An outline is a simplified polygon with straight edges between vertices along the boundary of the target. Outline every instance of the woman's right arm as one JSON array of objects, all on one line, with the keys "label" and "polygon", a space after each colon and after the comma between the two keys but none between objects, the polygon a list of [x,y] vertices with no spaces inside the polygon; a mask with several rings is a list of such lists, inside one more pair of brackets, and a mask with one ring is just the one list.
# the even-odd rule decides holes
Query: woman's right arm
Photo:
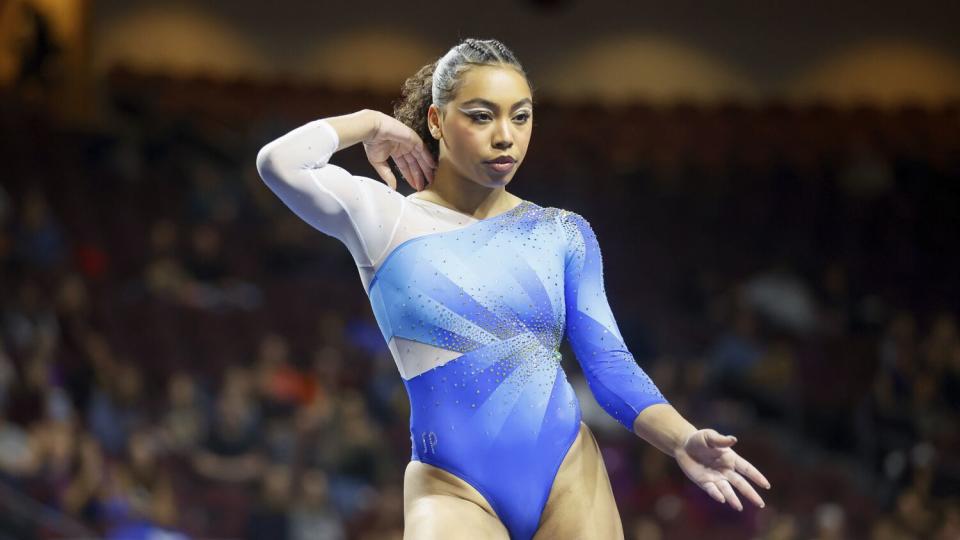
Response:
[{"label": "woman's right arm", "polygon": [[257,170],[268,187],[292,210],[303,220],[319,231],[339,239],[348,247],[359,265],[369,265],[377,258],[380,246],[385,246],[389,238],[381,238],[392,228],[383,223],[398,216],[403,197],[397,191],[374,179],[353,175],[342,168],[328,162],[333,153],[362,141],[369,141],[377,132],[380,112],[365,109],[350,114],[311,121],[266,144],[258,153],[256,161]]},{"label": "woman's right arm", "polygon": [[324,119],[336,132],[338,136],[338,146],[335,150],[337,151],[351,146],[359,142],[370,139],[377,132],[379,112],[367,109],[340,116],[331,117]]}]

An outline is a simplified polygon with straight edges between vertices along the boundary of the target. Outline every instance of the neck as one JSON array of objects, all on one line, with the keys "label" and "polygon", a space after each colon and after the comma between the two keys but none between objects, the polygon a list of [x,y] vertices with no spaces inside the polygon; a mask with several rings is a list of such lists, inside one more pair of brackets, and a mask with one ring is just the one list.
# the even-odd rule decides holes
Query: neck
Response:
[{"label": "neck", "polygon": [[511,208],[519,202],[518,198],[505,190],[505,186],[492,187],[484,186],[462,175],[447,160],[440,160],[436,169],[433,182],[423,189],[417,197],[441,204],[463,213],[469,214],[482,219],[487,216],[494,215]]}]

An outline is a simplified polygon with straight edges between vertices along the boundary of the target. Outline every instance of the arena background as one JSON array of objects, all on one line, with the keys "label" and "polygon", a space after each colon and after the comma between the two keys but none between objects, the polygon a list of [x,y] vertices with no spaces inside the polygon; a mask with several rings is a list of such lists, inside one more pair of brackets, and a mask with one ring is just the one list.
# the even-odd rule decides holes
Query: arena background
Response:
[{"label": "arena background", "polygon": [[[580,212],[592,222],[603,249],[608,297],[630,350],[680,412],[696,425],[738,435],[737,449],[772,481],[765,508],[737,512],[710,499],[664,454],[622,429],[595,404],[566,345],[564,364],[603,450],[628,539],[960,539],[960,335],[956,324],[960,299],[960,4],[953,2],[638,2],[563,0],[467,2],[310,2],[102,0],[0,0],[0,538],[402,538],[402,471],[410,455],[406,395],[345,246],[305,225],[268,190],[253,167],[257,150],[268,141],[309,120],[371,108],[390,113],[403,80],[464,37],[497,38],[516,51],[535,85],[536,117],[530,152],[510,187],[519,197]],[[358,146],[337,153],[332,161],[356,174],[378,178]]]}]

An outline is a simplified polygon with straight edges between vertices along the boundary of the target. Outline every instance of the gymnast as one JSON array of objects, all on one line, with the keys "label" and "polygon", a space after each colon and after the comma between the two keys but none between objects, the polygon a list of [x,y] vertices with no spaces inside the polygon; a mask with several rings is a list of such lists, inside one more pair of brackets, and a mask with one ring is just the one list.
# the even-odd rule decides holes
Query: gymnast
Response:
[{"label": "gymnast", "polygon": [[[532,132],[533,98],[527,75],[512,51],[498,41],[467,38],[408,79],[392,116],[371,109],[313,120],[264,145],[255,162],[263,181],[291,210],[317,230],[341,241],[352,255],[376,319],[409,394],[412,456],[404,475],[404,539],[488,538],[526,540],[590,538],[622,540],[624,533],[607,472],[595,438],[582,419],[579,403],[560,364],[559,346],[566,335],[598,404],[624,427],[674,459],[688,478],[719,502],[743,510],[734,487],[760,508],[765,504],[748,480],[770,490],[768,479],[732,449],[737,438],[693,426],[672,407],[628,351],[605,296],[599,243],[587,219],[573,211],[541,206],[505,191],[525,157]],[[381,181],[353,174],[328,162],[334,152],[360,142]],[[416,192],[402,196],[388,158]]]}]

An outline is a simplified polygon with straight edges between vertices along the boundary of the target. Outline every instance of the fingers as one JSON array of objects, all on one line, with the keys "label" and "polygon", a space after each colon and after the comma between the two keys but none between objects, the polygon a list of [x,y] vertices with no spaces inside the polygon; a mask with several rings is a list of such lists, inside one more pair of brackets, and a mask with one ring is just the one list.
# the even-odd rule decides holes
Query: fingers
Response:
[{"label": "fingers", "polygon": [[409,153],[401,156],[400,157],[406,164],[409,171],[414,175],[412,178],[408,176],[408,181],[410,181],[414,188],[418,191],[422,190],[426,185],[426,179],[418,161]]},{"label": "fingers", "polygon": [[702,486],[708,494],[720,503],[724,503],[725,499],[718,488],[714,482],[707,482]]},{"label": "fingers", "polygon": [[[735,457],[735,470],[739,473],[746,475],[752,481],[758,485],[767,489],[771,488],[770,482],[751,464],[747,461],[734,453]],[[737,442],[736,436],[723,436],[713,430],[709,430],[707,437],[708,445],[712,447],[718,447],[731,446]]]},{"label": "fingers", "polygon": [[401,155],[407,158],[410,167],[416,172],[421,172],[424,179],[421,189],[423,189],[428,183],[432,183],[434,171],[437,167],[434,159],[424,144],[419,143],[409,148],[404,148],[404,151]]},{"label": "fingers", "polygon": [[397,190],[397,181],[387,162],[380,162],[378,163],[372,163],[377,173],[392,189]]},{"label": "fingers", "polygon": [[739,456],[735,462],[735,471],[744,475],[756,484],[767,489],[771,489],[771,484],[755,467],[746,460]]},{"label": "fingers", "polygon": [[400,171],[403,177],[415,190],[419,191],[419,190],[416,178],[408,162],[402,157],[393,157],[394,163]]},{"label": "fingers", "polygon": [[765,507],[765,503],[759,495],[750,484],[741,476],[735,472],[731,471],[725,475],[730,483],[735,487],[757,506],[761,508]]},{"label": "fingers", "polygon": [[436,164],[432,156],[426,148],[422,144],[414,154],[414,156],[425,174],[429,183],[432,183],[434,170],[436,169]]},{"label": "fingers", "polygon": [[433,158],[421,144],[419,147],[395,147],[387,159],[381,162],[375,162],[372,158],[370,161],[379,175],[395,190],[397,189],[397,180],[387,161],[392,158],[396,168],[407,182],[417,191],[423,190],[428,184],[433,182],[435,167]]},{"label": "fingers", "polygon": [[389,158],[385,159],[382,167],[376,168],[384,179],[391,178],[396,185],[396,179],[392,173],[383,167],[388,167],[387,159],[392,158],[397,169],[407,182],[415,189],[419,191],[425,188],[428,182],[432,184],[434,172],[437,167],[436,161],[423,141],[414,130],[392,117],[379,113],[375,117],[377,122],[374,136],[364,143],[370,157],[370,148],[375,148],[375,159],[379,159],[388,151]]},{"label": "fingers", "polygon": [[737,442],[736,436],[726,436],[719,434],[716,430],[708,429],[706,435],[708,446],[712,448],[725,447],[731,446]]},{"label": "fingers", "polygon": [[743,511],[743,506],[736,494],[731,486],[730,482],[725,479],[716,481],[717,486],[729,505],[738,511]]}]

